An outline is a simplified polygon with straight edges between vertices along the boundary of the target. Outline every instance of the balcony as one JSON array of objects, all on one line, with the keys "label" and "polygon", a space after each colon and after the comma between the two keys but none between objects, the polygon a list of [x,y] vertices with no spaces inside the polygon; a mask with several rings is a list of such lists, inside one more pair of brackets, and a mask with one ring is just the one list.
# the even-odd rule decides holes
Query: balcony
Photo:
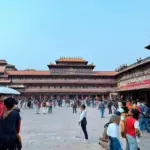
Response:
[{"label": "balcony", "polygon": [[67,88],[61,88],[63,89],[55,88],[27,88],[29,89],[21,90],[20,91],[20,92],[27,93],[106,93],[110,92],[114,90],[114,88],[99,88],[83,89],[84,88],[81,89],[77,88],[79,89],[71,88],[73,89]]},{"label": "balcony", "polygon": [[30,79],[20,79],[22,80],[18,79],[13,79],[12,82],[15,83],[22,83],[20,84],[29,83],[36,83],[36,84],[38,83],[45,84],[43,83],[56,84],[54,83],[58,84],[56,83],[61,84],[116,84],[116,81],[112,79],[94,79],[96,80],[92,79],[65,79],[67,80],[63,79],[52,79],[54,80],[50,79],[32,79],[34,80]]}]

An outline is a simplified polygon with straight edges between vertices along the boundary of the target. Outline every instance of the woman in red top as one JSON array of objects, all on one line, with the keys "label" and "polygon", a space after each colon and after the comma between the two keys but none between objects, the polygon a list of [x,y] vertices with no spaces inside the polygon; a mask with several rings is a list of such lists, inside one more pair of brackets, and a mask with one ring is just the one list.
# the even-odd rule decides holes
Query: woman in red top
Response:
[{"label": "woman in red top", "polygon": [[136,139],[136,135],[140,136],[139,125],[138,119],[139,115],[139,111],[136,109],[131,109],[129,112],[129,114],[130,116],[126,118],[125,124],[126,134],[127,145],[126,150],[138,150],[138,145]]},{"label": "woman in red top", "polygon": [[6,108],[4,104],[4,96],[2,95],[0,95],[0,117],[2,117],[3,112],[7,111],[6,110]]}]

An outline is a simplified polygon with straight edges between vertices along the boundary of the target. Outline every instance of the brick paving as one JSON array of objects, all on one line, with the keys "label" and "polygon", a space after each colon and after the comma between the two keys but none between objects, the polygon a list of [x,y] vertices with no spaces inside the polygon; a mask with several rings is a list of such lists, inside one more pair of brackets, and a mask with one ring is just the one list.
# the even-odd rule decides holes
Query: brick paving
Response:
[{"label": "brick paving", "polygon": [[[79,110],[77,114],[72,114],[72,109],[63,107],[61,108],[55,108],[53,112],[53,114],[40,114],[38,115],[34,113],[34,110],[31,110],[27,109],[21,110],[22,122],[22,126],[21,133],[23,141],[23,150],[78,150],[102,150],[102,149],[98,144],[98,139],[100,135],[101,135],[103,131],[103,127],[110,117],[107,113],[106,115],[107,116],[103,119],[100,118],[99,111],[95,108],[89,108],[87,109],[88,113],[88,125],[89,141],[88,143],[84,143],[80,140],[83,139],[83,134],[81,129],[79,125],[78,126],[79,114]],[[150,136],[146,133],[144,133],[144,135],[141,139],[142,150],[149,150]]]}]

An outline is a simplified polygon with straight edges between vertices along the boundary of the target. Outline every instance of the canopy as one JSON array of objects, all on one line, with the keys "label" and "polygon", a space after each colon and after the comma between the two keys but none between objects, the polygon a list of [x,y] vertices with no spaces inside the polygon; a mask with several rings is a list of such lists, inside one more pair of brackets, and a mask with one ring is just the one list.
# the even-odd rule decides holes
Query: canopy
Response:
[{"label": "canopy", "polygon": [[0,94],[5,94],[16,95],[20,95],[20,91],[19,93],[18,91],[11,88],[5,87],[0,87]]}]

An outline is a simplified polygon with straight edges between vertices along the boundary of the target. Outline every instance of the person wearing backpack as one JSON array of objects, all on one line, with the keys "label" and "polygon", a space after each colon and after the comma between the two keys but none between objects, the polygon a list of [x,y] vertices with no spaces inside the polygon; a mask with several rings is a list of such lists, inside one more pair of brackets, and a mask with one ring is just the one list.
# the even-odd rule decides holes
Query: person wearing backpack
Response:
[{"label": "person wearing backpack", "polygon": [[19,113],[15,108],[15,99],[10,97],[11,98],[6,98],[4,102],[5,107],[6,105],[7,110],[3,112],[3,114],[1,120],[3,135],[3,140],[2,138],[3,144],[1,149],[4,150],[14,150],[18,149],[20,150],[21,148],[22,147],[17,147],[20,140],[19,131],[20,133],[21,118]]},{"label": "person wearing backpack", "polygon": [[102,100],[100,100],[98,108],[100,110],[101,118],[105,118],[104,117],[105,104]]},{"label": "person wearing backpack", "polygon": [[139,107],[140,115],[140,122],[139,120],[140,126],[140,130],[143,131],[146,127],[147,132],[150,133],[150,129],[148,121],[149,121],[150,115],[148,113],[148,109],[149,109],[145,102],[141,103]]}]

